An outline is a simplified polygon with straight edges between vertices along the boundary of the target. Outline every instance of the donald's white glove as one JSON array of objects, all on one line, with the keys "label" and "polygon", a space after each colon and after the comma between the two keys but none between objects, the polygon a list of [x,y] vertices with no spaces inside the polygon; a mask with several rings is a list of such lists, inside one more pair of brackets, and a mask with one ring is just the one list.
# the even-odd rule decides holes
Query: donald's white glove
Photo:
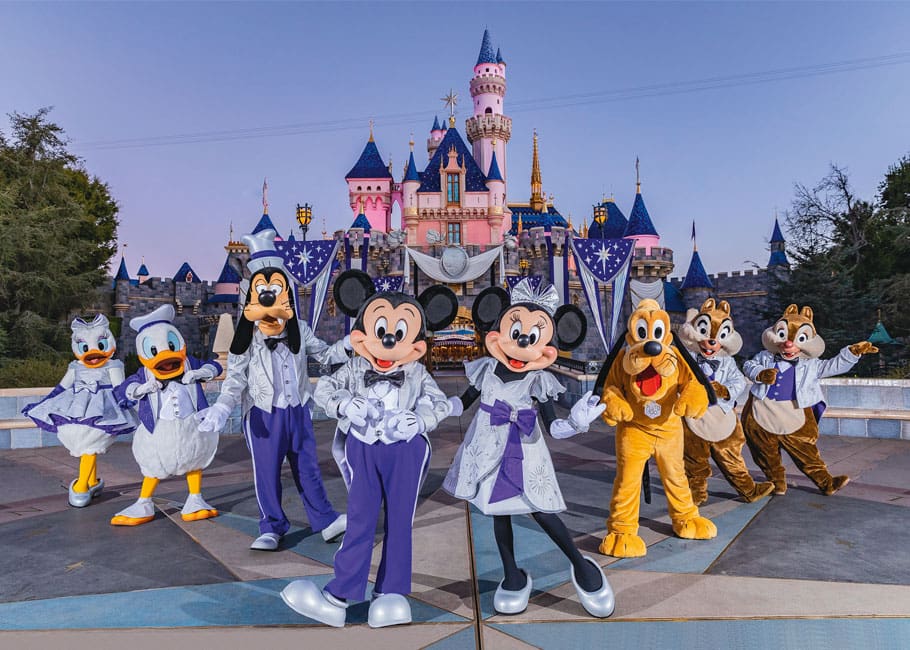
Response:
[{"label": "donald's white glove", "polygon": [[463,413],[464,410],[463,405],[461,398],[456,396],[448,398],[448,402],[450,407],[449,417],[450,416],[460,417]]},{"label": "donald's white glove", "polygon": [[425,430],[425,424],[421,418],[411,411],[404,410],[395,412],[384,422],[384,432],[382,439],[387,442],[408,441]]},{"label": "donald's white glove", "polygon": [[369,420],[374,420],[380,417],[380,411],[366,398],[358,396],[352,398],[343,404],[338,411],[339,415],[347,418],[355,425],[359,427],[365,426]]},{"label": "donald's white glove", "polygon": [[144,395],[147,395],[161,390],[164,385],[153,376],[150,376],[150,378],[145,382],[141,384],[131,384],[125,392],[127,397],[132,400],[135,400]]},{"label": "donald's white glove", "polygon": [[230,415],[231,410],[226,404],[217,403],[201,411],[197,412],[194,416],[197,422],[197,427],[200,432],[221,432],[224,428]]},{"label": "donald's white glove", "polygon": [[196,370],[186,367],[181,379],[182,384],[187,385],[202,381],[208,381],[214,378],[214,370],[211,366],[205,365]]}]

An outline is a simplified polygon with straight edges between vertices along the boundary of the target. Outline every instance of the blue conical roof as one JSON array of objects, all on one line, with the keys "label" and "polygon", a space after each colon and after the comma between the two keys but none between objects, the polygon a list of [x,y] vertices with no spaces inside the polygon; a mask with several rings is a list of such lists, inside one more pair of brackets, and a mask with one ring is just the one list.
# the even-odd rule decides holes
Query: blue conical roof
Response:
[{"label": "blue conical roof", "polygon": [[633,206],[624,235],[625,237],[646,235],[659,236],[652,222],[640,192],[637,192]]},{"label": "blue conical roof", "polygon": [[350,227],[352,229],[357,228],[362,229],[368,234],[371,230],[371,226],[369,221],[363,212],[359,213],[353,222]]},{"label": "blue conical roof", "polygon": [[782,234],[777,218],[775,218],[774,226],[771,239],[770,240],[771,243],[775,243],[786,242]]},{"label": "blue conical roof", "polygon": [[225,262],[216,283],[240,283],[241,279],[237,272],[230,264],[230,257],[228,257]]},{"label": "blue conical roof", "polygon": [[697,250],[694,250],[692,258],[686,276],[681,286],[683,290],[687,289],[704,288],[713,289],[713,285],[704,268]]},{"label": "blue conical roof", "polygon": [[406,172],[403,182],[414,181],[420,182],[420,178],[414,158],[413,152],[411,150]]},{"label": "blue conical roof", "polygon": [[434,116],[434,122],[431,131],[439,130],[443,130],[442,129],[438,120],[438,116]]},{"label": "blue conical roof", "polygon": [[685,313],[687,310],[681,294],[678,288],[669,281],[663,281],[664,289],[664,300],[665,310],[669,312]]},{"label": "blue conical roof", "polygon": [[479,54],[476,65],[487,63],[497,63],[496,54],[493,47],[488,29],[485,29]]},{"label": "blue conical roof", "polygon": [[421,176],[422,182],[418,192],[441,192],[439,168],[442,162],[448,160],[448,152],[452,146],[456,148],[458,166],[464,164],[466,169],[465,180],[465,192],[487,192],[485,175],[478,166],[471,152],[459,134],[457,128],[449,128]]},{"label": "blue conical roof", "polygon": [[117,274],[115,276],[114,280],[130,280],[130,279],[124,257],[122,255],[121,259]]},{"label": "blue conical roof", "polygon": [[365,179],[392,178],[391,174],[382,159],[375,143],[371,138],[367,143],[360,157],[355,165],[345,176],[345,180],[356,179]]},{"label": "blue conical roof", "polygon": [[607,209],[607,219],[604,224],[603,227],[592,219],[592,223],[588,231],[588,239],[613,238],[620,238],[624,237],[628,221],[614,200],[608,200],[599,204]]},{"label": "blue conical roof", "polygon": [[498,165],[495,151],[493,151],[490,166],[489,171],[487,175],[487,182],[492,181],[499,181],[504,182]]},{"label": "blue conical roof", "polygon": [[785,266],[789,267],[790,263],[786,255],[785,251],[781,250],[775,250],[771,252],[768,264],[769,267],[776,266]]},{"label": "blue conical roof", "polygon": [[502,64],[505,61],[502,58],[500,49],[498,48],[497,47],[496,58],[496,63]]},{"label": "blue conical roof", "polygon": [[264,230],[273,230],[277,232],[277,228],[275,227],[268,214],[264,213],[261,217],[257,224],[252,231],[252,234],[256,234]]},{"label": "blue conical roof", "polygon": [[891,344],[899,344],[899,341],[895,340],[887,331],[885,327],[881,321],[879,321],[872,332],[867,338],[868,341],[876,345]]},{"label": "blue conical roof", "polygon": [[143,262],[137,272],[137,276],[149,276],[150,274],[145,264]]},{"label": "blue conical roof", "polygon": [[176,282],[188,282],[197,283],[201,282],[197,274],[193,270],[187,262],[184,262],[172,279]]}]

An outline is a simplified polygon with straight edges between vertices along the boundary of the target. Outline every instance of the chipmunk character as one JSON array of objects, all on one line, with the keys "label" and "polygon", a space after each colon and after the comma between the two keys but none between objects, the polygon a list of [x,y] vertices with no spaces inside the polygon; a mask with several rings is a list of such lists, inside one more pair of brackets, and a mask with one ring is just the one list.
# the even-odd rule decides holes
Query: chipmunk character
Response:
[{"label": "chipmunk character", "polygon": [[202,361],[188,355],[184,338],[173,324],[175,311],[172,305],[163,305],[149,314],[131,319],[129,325],[136,333],[136,349],[142,367],[113,390],[121,406],[138,405],[139,424],[133,439],[132,450],[143,476],[139,500],[111,518],[111,525],[136,526],[152,521],[155,511],[151,498],[160,480],[171,476],[186,475],[189,493],[181,514],[185,521],[199,520],[217,516],[218,512],[201,497],[202,472],[211,462],[217,450],[218,433],[201,431],[194,416],[208,405],[201,383],[216,378],[221,372],[221,366],[213,361]]},{"label": "chipmunk character", "polygon": [[783,495],[787,489],[785,469],[781,461],[781,448],[787,451],[800,471],[810,478],[825,495],[832,495],[849,482],[849,476],[831,476],[817,449],[818,423],[825,408],[820,380],[849,371],[864,354],[875,353],[879,350],[866,340],[843,348],[837,356],[823,361],[819,359],[825,348],[825,342],[815,329],[812,309],[805,305],[801,310],[794,304],[788,306],[779,320],[762,333],[762,343],[766,349],[744,364],[745,375],[754,382],[742,414],[742,423],[746,439],[755,461],[774,485],[774,494]]},{"label": "chipmunk character", "polygon": [[458,415],[479,398],[480,404],[442,487],[455,497],[469,501],[485,514],[493,517],[493,529],[505,574],[492,599],[495,610],[502,614],[518,614],[526,609],[533,584],[531,575],[517,566],[513,547],[512,516],[530,514],[570,561],[571,579],[583,608],[594,617],[606,617],[613,613],[615,599],[611,586],[599,565],[591,558],[580,553],[569,531],[557,514],[566,508],[543,434],[544,430],[555,438],[567,438],[586,430],[605,408],[588,392],[573,406],[568,419],[556,419],[554,405],[556,399],[565,389],[547,369],[555,362],[559,349],[572,350],[585,339],[586,321],[581,311],[573,305],[558,306],[560,296],[552,285],[535,290],[527,279],[517,284],[510,295],[496,286],[482,291],[473,302],[473,322],[485,334],[485,343],[489,356],[464,363],[469,387],[460,398],[452,398],[453,414]]},{"label": "chipmunk character", "polygon": [[320,532],[327,543],[345,533],[346,515],[337,513],[328,500],[318,463],[315,438],[308,403],[311,398],[307,364],[308,355],[323,364],[340,363],[346,360],[345,341],[339,341],[331,346],[316,337],[309,325],[297,317],[294,284],[274,246],[275,231],[270,229],[241,238],[251,252],[247,267],[251,274],[241,317],[230,348],[227,373],[217,402],[199,415],[201,430],[218,432],[223,429],[233,409],[241,404],[242,428],[252,457],[255,493],[260,512],[259,535],[250,545],[252,550],[275,551],[291,525],[282,507],[281,469],[286,457],[312,530]]},{"label": "chipmunk character", "polygon": [[341,547],[334,556],[335,577],[322,590],[308,580],[296,580],[280,593],[286,604],[298,613],[338,628],[345,624],[347,601],[364,599],[372,559],[376,526],[381,506],[385,509],[383,547],[367,623],[373,628],[411,623],[411,610],[405,595],[411,591],[412,527],[419,491],[429,466],[430,446],[428,435],[450,412],[450,404],[420,360],[426,353],[425,331],[444,328],[456,317],[458,305],[454,292],[442,285],[431,286],[416,299],[399,292],[376,292],[371,277],[360,271],[346,271],[336,279],[333,290],[336,305],[349,317],[356,317],[349,337],[356,355],[331,376],[320,377],[314,400],[338,423],[332,450],[348,488],[348,527]]},{"label": "chipmunk character", "polygon": [[111,359],[116,351],[116,342],[106,317],[99,314],[90,322],[77,317],[71,324],[72,333],[71,344],[76,360],[72,361],[58,385],[43,399],[24,408],[22,413],[33,420],[37,427],[57,435],[62,445],[75,457],[80,458],[79,476],[69,484],[68,503],[75,507],[85,507],[100,493],[104,485],[103,479],[97,476],[96,455],[105,453],[115,440],[115,436],[134,431],[138,423],[132,410],[121,408],[113,394],[113,388],[124,380],[124,367],[122,361]]},{"label": "chipmunk character", "polygon": [[707,479],[712,475],[709,461],[712,457],[726,479],[748,503],[769,495],[774,487],[772,482],[755,483],[748,471],[742,456],[745,439],[740,422],[734,411],[736,399],[745,389],[748,382],[737,366],[733,357],[742,348],[742,338],[735,329],[729,303],[708,298],[698,310],[690,309],[685,322],[679,332],[679,339],[695,357],[696,362],[711,384],[718,399],[701,418],[683,417],[685,468],[694,503],[701,506],[707,499]]},{"label": "chipmunk character", "polygon": [[608,424],[617,426],[616,437],[617,472],[614,481],[606,536],[600,546],[601,553],[618,557],[645,556],[647,548],[638,533],[639,501],[643,471],[649,459],[654,456],[664,486],[674,534],[685,539],[712,539],[718,532],[713,522],[699,515],[686,479],[683,458],[683,434],[682,417],[697,418],[703,416],[709,405],[709,393],[699,380],[700,372],[682,348],[674,344],[669,316],[653,299],[644,299],[631,314],[623,348],[616,353],[615,360],[608,359],[601,371],[604,387],[602,399],[606,406],[603,416]]}]

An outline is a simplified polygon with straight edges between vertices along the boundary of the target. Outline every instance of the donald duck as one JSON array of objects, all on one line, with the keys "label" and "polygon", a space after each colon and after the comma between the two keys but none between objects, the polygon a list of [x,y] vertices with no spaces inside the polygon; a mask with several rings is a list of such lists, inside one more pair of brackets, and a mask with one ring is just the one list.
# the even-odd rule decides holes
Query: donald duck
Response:
[{"label": "donald duck", "polygon": [[136,333],[136,348],[142,367],[113,390],[121,406],[138,406],[139,425],[134,435],[132,450],[143,476],[139,500],[113,517],[110,524],[120,526],[136,526],[152,521],[155,513],[151,498],[160,480],[171,476],[186,475],[189,493],[180,515],[186,521],[200,520],[217,516],[218,511],[206,502],[201,495],[202,472],[211,462],[216,452],[219,436],[217,432],[202,430],[194,416],[208,406],[201,382],[212,380],[221,373],[221,366],[213,361],[202,361],[188,355],[184,338],[173,323],[175,315],[173,305],[164,305],[147,315],[131,319],[129,325]]}]

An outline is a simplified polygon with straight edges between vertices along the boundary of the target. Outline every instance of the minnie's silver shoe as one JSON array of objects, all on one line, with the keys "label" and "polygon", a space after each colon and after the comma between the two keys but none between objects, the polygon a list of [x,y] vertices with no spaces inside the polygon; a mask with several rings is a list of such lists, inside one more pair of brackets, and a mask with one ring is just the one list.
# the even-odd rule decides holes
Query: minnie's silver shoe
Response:
[{"label": "minnie's silver shoe", "polygon": [[602,586],[595,592],[587,592],[582,589],[577,582],[574,569],[574,565],[570,565],[572,581],[580,601],[585,610],[591,615],[595,617],[602,618],[608,617],[613,613],[615,606],[615,597],[612,589],[603,571],[595,561],[590,556],[583,556],[585,560],[589,562],[595,566],[599,572],[602,578]]},{"label": "minnie's silver shoe", "polygon": [[377,628],[411,623],[412,619],[410,606],[406,598],[399,594],[378,594],[371,602],[368,615],[368,625],[372,628]]},{"label": "minnie's silver shoe", "polygon": [[344,627],[346,618],[346,604],[320,589],[312,581],[300,579],[289,583],[280,593],[281,597],[286,604],[297,613],[325,624],[335,627]]},{"label": "minnie's silver shoe", "polygon": [[499,584],[494,595],[493,602],[494,609],[497,613],[509,615],[521,614],[527,608],[532,587],[532,579],[529,573],[523,571],[526,577],[526,584],[522,589],[513,591],[507,590],[503,588],[503,580]]}]

